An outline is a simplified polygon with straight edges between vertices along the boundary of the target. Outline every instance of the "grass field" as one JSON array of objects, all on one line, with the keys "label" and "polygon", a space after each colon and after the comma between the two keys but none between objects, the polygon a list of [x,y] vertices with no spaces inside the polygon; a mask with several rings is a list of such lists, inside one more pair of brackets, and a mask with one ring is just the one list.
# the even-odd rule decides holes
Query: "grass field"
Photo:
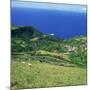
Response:
[{"label": "grass field", "polygon": [[[11,85],[12,89],[31,88],[36,88],[37,86],[37,88],[41,87],[39,88],[48,87],[54,87],[63,86],[78,85],[85,85],[87,83],[86,78],[87,77],[86,74],[86,68],[74,67],[69,67],[54,65],[48,63],[32,60],[24,61],[24,63],[22,59],[22,61],[18,61],[12,60],[11,73]],[[33,65],[31,66],[27,65],[30,64],[29,63]]]}]

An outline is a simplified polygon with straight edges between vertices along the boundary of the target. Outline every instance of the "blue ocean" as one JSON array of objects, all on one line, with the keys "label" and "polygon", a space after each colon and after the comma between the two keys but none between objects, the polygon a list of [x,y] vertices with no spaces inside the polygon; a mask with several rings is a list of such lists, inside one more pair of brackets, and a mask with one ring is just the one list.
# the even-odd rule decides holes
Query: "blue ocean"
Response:
[{"label": "blue ocean", "polygon": [[60,11],[61,10],[50,9],[52,10],[48,9],[32,8],[12,7],[11,10],[11,22],[13,25],[22,26],[20,25],[29,26],[34,26],[37,30],[42,32],[46,34],[53,34],[58,37],[66,39],[69,38],[81,35],[86,36],[87,34],[87,16],[86,12],[75,12],[62,10]]}]

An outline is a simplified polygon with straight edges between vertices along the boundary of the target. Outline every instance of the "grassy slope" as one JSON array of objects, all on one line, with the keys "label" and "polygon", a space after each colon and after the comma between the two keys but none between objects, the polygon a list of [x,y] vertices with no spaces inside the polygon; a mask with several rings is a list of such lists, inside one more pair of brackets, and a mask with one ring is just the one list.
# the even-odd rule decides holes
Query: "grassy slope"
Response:
[{"label": "grassy slope", "polygon": [[[13,27],[11,32],[12,36],[12,46],[11,44],[12,52],[12,57],[13,55],[16,56],[12,58],[11,77],[12,82],[11,82],[13,90],[15,88],[26,88],[45,87],[49,87],[60,86],[79,85],[86,84],[86,74],[87,56],[86,37],[80,37],[73,38],[69,40],[62,40],[58,38],[54,37],[56,36],[45,35],[42,33],[37,31],[35,28],[31,27]],[[69,49],[71,48],[73,47],[77,48],[74,51],[70,52]],[[32,67],[29,67],[28,64],[29,62],[32,63]],[[24,63],[20,63],[24,61],[26,62]],[[81,66],[84,68],[79,67],[77,66]],[[31,59],[33,61],[28,61]],[[24,55],[27,54],[28,52],[28,55]],[[48,63],[45,63],[46,62]]]},{"label": "grassy slope", "polygon": [[53,57],[62,58],[69,61],[69,58],[67,54],[70,54],[68,53],[55,53],[57,52],[53,53],[55,52],[50,52],[42,50],[38,50],[40,51],[36,51],[36,55],[47,55],[48,57],[48,55]]},{"label": "grassy slope", "polygon": [[[26,26],[20,27],[14,27],[16,26],[12,27],[11,34],[12,39],[11,40],[12,42],[11,43],[12,53],[25,52],[29,52],[30,55],[37,55],[35,54],[39,55],[40,53],[41,57],[43,55],[49,55],[49,56],[65,60],[69,61],[80,66],[86,66],[87,64],[87,45],[86,47],[87,42],[85,41],[87,41],[86,37],[82,36],[75,37],[70,39],[65,40],[58,38],[54,36],[48,35],[43,35],[45,34],[38,31],[38,30],[31,26],[29,27],[24,27]],[[72,50],[73,49],[75,50]]]},{"label": "grassy slope", "polygon": [[[62,86],[77,85],[86,84],[86,70],[85,68],[71,67],[65,67],[54,65],[53,65],[46,63],[42,62],[44,63],[42,63],[38,61],[27,61],[24,63],[23,63],[20,61],[12,61],[12,71],[11,73],[12,77],[11,75],[12,81],[12,88],[28,88],[43,87],[47,87]],[[32,67],[28,66],[28,63],[32,63]]]}]

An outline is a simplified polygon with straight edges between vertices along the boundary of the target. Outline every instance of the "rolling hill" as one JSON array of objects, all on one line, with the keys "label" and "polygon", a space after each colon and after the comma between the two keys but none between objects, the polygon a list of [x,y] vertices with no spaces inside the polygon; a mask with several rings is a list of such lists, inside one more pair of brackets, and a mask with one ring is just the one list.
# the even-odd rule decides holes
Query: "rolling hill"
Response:
[{"label": "rolling hill", "polygon": [[87,61],[87,40],[86,36],[78,36],[73,38],[67,39],[61,39],[52,34],[45,34],[41,32],[40,32],[35,28],[31,26],[12,26],[11,35],[11,88],[12,90],[31,88],[51,87],[61,86],[80,85],[86,85],[87,83]]},{"label": "rolling hill", "polygon": [[26,54],[32,57],[40,57],[38,58],[43,60],[41,61],[45,61],[44,59],[45,58],[49,59],[47,60],[46,61],[51,61],[50,58],[57,58],[54,60],[54,64],[56,59],[56,63],[58,58],[59,60],[65,62],[63,61],[67,61],[70,65],[70,63],[82,66],[86,66],[87,62],[87,38],[84,36],[79,36],[69,39],[61,39],[57,37],[54,35],[50,34],[50,35],[42,33],[43,32],[40,32],[35,28],[31,26],[12,26],[11,35],[11,46],[12,56],[15,55],[17,54],[15,53],[21,54],[22,52],[22,56],[24,54]]}]

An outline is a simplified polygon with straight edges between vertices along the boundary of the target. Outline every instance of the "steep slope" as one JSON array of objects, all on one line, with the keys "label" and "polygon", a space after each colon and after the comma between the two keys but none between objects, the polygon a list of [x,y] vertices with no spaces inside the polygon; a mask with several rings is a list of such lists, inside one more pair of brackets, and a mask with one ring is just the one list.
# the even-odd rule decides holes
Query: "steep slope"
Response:
[{"label": "steep slope", "polygon": [[[12,55],[16,55],[17,52],[19,55],[19,57],[21,52],[23,54],[21,55],[28,54],[32,57],[29,57],[28,56],[29,55],[26,55],[28,58],[32,58],[36,60],[38,57],[38,60],[45,62],[47,62],[55,64],[58,63],[56,64],[61,65],[68,66],[65,64],[70,64],[72,67],[71,63],[72,64],[83,66],[86,66],[87,62],[87,40],[85,36],[80,36],[66,40],[61,39],[53,35],[48,35],[38,31],[37,29],[31,26],[23,26],[15,27],[17,26],[12,26],[11,35],[11,45]],[[34,58],[33,57],[36,57],[36,59]],[[59,58],[59,62],[58,60]]]}]

